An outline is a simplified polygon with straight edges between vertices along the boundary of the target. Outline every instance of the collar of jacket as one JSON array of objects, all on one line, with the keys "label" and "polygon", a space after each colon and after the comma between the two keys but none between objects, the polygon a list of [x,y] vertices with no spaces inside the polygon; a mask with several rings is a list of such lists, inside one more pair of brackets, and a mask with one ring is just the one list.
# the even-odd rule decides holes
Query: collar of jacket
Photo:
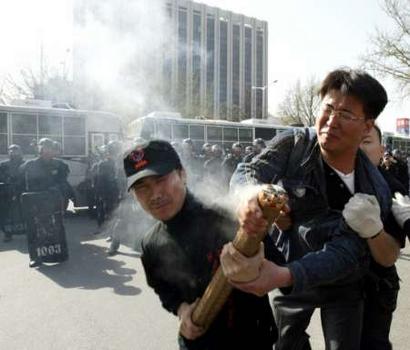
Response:
[{"label": "collar of jacket", "polygon": [[[368,194],[375,195],[380,205],[381,209],[382,218],[386,218],[390,209],[392,195],[386,182],[382,175],[374,165],[370,161],[363,151],[359,149],[356,156],[355,167],[355,192],[367,193]],[[319,180],[320,190],[323,194],[327,193],[324,187],[325,179],[323,164],[323,159],[321,156],[320,148],[316,136],[313,136],[309,146],[309,150],[306,155],[302,160],[300,167],[300,173],[305,177],[314,171]]]},{"label": "collar of jacket", "polygon": [[193,215],[194,210],[195,212],[200,206],[200,204],[188,189],[187,192],[184,203],[181,209],[174,217],[169,220],[163,222],[167,227],[171,229],[176,228],[180,229],[181,225],[185,225],[188,220],[192,219]]}]

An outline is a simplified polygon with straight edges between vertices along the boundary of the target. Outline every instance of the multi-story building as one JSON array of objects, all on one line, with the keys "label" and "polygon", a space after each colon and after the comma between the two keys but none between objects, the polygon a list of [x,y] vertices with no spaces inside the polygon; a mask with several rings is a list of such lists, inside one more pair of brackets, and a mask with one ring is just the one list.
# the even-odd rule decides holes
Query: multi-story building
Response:
[{"label": "multi-story building", "polygon": [[[156,95],[162,90],[161,97],[171,109],[188,116],[203,116],[216,119],[239,120],[252,118],[263,119],[267,117],[268,97],[267,83],[268,69],[268,22],[187,0],[159,0],[164,13],[164,21],[168,38],[160,50],[153,55],[152,64],[155,68],[147,80],[152,86],[159,87],[156,91]],[[86,26],[87,17],[84,13],[102,6],[107,0],[78,0],[74,18],[78,25]],[[74,76],[81,86],[85,84],[83,72],[86,66],[86,47],[82,41],[81,47],[74,45]],[[119,1],[123,10],[112,11],[109,25],[120,28],[132,24],[123,1]],[[140,18],[135,18],[135,25],[141,22]],[[149,108],[145,108],[145,112],[150,112]],[[158,33],[159,41],[162,34]],[[157,95],[153,100],[158,101]],[[114,6],[111,1],[109,6]]]},{"label": "multi-story building", "polygon": [[262,21],[239,14],[187,0],[166,0],[166,13],[172,23],[171,27],[174,32],[172,48],[167,54],[164,61],[163,73],[164,81],[173,93],[171,99],[185,105],[187,111],[191,110],[200,115],[222,119],[234,120],[252,118],[261,119],[267,117],[268,96],[267,92],[268,54],[268,25],[266,21]]}]

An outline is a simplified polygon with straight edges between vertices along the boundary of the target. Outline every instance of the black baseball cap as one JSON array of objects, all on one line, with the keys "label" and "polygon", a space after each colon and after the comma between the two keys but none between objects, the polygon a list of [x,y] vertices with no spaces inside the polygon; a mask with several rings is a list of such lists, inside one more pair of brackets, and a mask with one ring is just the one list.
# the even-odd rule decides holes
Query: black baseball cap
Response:
[{"label": "black baseball cap", "polygon": [[137,144],[131,149],[125,153],[124,162],[124,168],[127,179],[127,186],[128,190],[139,180],[149,176],[157,175],[162,176],[167,174],[176,169],[181,169],[182,167],[180,159],[176,151],[169,142],[162,140],[152,140],[144,143]]}]

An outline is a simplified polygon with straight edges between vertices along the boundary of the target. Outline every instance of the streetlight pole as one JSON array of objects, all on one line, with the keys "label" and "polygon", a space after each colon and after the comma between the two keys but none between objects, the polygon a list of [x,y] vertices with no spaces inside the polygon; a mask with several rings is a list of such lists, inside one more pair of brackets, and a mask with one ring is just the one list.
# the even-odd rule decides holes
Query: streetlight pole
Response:
[{"label": "streetlight pole", "polygon": [[271,85],[278,82],[277,78],[276,80],[273,81],[264,86],[252,86],[252,90],[261,90],[262,92],[262,119],[265,119],[265,105],[266,93],[266,89]]}]

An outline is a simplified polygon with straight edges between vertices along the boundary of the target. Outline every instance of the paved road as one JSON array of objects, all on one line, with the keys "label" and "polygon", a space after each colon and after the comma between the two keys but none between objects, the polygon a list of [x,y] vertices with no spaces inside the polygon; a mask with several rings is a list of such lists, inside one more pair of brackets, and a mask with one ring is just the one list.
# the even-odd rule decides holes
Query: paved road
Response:
[{"label": "paved road", "polygon": [[[89,349],[126,350],[130,349],[145,350],[177,350],[176,340],[177,320],[162,309],[156,296],[146,285],[145,278],[138,254],[128,247],[121,246],[121,253],[114,257],[106,257],[106,244],[103,235],[93,235],[96,229],[95,223],[83,216],[67,218],[66,222],[70,253],[70,260],[60,265],[49,265],[36,269],[29,269],[25,237],[17,237],[9,244],[0,243],[0,349],[20,350]],[[398,267],[403,282],[396,316],[393,322],[392,338],[395,349],[404,350],[409,349],[410,337],[408,329],[410,302],[410,249],[405,249],[398,263]],[[312,335],[312,349],[324,350],[319,317],[315,315],[308,332]]]}]

